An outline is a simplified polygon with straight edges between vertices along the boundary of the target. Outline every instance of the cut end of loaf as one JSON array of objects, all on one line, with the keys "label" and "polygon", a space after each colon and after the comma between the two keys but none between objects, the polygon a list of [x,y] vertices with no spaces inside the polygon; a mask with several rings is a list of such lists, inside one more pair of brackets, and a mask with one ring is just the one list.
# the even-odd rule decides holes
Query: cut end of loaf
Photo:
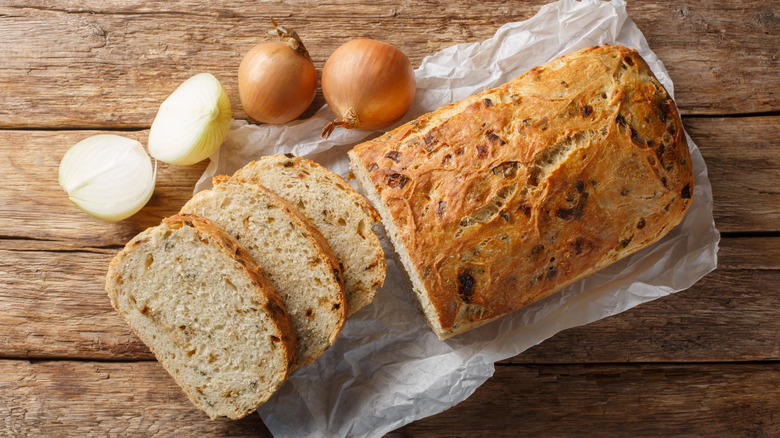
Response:
[{"label": "cut end of loaf", "polygon": [[451,335],[443,330],[435,308],[430,300],[420,277],[412,262],[404,243],[399,237],[398,230],[395,223],[391,220],[391,216],[382,202],[378,191],[371,181],[365,166],[353,153],[353,151],[349,151],[350,167],[361,190],[369,201],[379,213],[382,219],[381,223],[385,231],[385,235],[389,238],[393,246],[395,259],[403,266],[402,272],[421,312],[430,328],[442,341]]}]

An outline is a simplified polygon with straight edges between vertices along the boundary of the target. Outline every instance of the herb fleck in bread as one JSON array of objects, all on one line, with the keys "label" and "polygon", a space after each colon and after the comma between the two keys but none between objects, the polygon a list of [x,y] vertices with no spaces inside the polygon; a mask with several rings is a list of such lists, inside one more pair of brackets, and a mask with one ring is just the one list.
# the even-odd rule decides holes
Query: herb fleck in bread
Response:
[{"label": "herb fleck in bread", "polygon": [[182,209],[182,213],[192,213],[210,219],[236,238],[260,264],[274,287],[283,299],[298,340],[298,346],[293,369],[310,364],[330,346],[334,343],[344,324],[346,305],[338,262],[322,235],[293,207],[263,186],[227,177],[216,177],[214,181],[214,188],[197,193]]},{"label": "herb fleck in bread", "polygon": [[264,157],[258,161],[251,162],[235,173],[234,177],[258,183],[268,188],[297,208],[324,236],[340,262],[343,269],[348,316],[372,301],[378,288],[383,284],[386,272],[385,255],[378,238],[371,229],[371,224],[379,221],[379,216],[366,200],[338,175],[312,161],[289,154]]},{"label": "herb fleck in bread", "polygon": [[194,216],[177,215],[166,219],[159,226],[147,229],[130,241],[111,263],[107,274],[106,289],[113,305],[195,404],[213,419],[220,416],[238,419],[257,409],[287,379],[296,344],[291,324],[282,302],[258,265],[236,241],[208,220]]},{"label": "herb fleck in bread", "polygon": [[443,339],[475,327],[549,295],[615,261],[658,240],[680,222],[692,199],[694,184],[690,157],[677,107],[637,52],[620,46],[586,48],[537,67],[499,87],[444,106],[375,139],[356,146],[349,152],[353,173],[379,214],[413,286],[412,291],[430,327]]}]

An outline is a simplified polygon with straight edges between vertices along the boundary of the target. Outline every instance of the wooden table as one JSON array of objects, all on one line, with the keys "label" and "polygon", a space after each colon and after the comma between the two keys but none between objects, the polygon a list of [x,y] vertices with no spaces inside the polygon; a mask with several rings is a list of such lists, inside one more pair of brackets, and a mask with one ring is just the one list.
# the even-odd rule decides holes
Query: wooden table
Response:
[{"label": "wooden table", "polygon": [[[72,144],[95,133],[112,132],[144,141],[160,102],[181,82],[196,72],[210,71],[223,81],[232,99],[235,118],[245,118],[237,98],[236,70],[244,52],[264,38],[269,15],[300,31],[320,72],[327,55],[347,39],[368,36],[392,42],[408,54],[416,67],[424,56],[452,44],[487,39],[503,23],[531,18],[545,1],[468,0],[456,3],[435,1],[254,2],[172,1],[164,2],[7,0],[0,4],[0,349],[0,435],[268,436],[257,414],[240,421],[210,421],[195,408],[110,306],[102,286],[107,263],[124,243],[141,230],[176,212],[189,196],[206,163],[188,167],[161,166],[155,195],[145,209],[129,220],[109,224],[89,218],[69,202],[57,182],[58,161]],[[722,233],[719,268],[689,290],[646,304],[620,315],[562,333],[523,354],[497,364],[495,376],[466,401],[443,413],[408,425],[390,436],[642,435],[773,436],[780,434],[780,140],[780,1],[631,1],[627,10],[671,74],[685,126],[705,157],[713,186],[715,222]],[[324,102],[319,94],[309,114]]]}]

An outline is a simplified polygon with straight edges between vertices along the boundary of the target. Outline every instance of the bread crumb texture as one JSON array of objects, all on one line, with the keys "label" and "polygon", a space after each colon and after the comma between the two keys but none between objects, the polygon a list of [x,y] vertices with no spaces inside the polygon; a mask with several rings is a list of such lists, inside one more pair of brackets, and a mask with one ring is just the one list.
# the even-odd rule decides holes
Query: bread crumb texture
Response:
[{"label": "bread crumb texture", "polygon": [[372,223],[379,221],[379,216],[366,200],[338,175],[310,160],[290,154],[267,156],[248,164],[235,173],[234,177],[258,183],[268,188],[291,204],[311,222],[323,235],[340,262],[344,276],[344,285],[347,302],[347,317],[371,303],[376,294],[376,290],[384,283],[386,268],[385,255],[378,238],[372,229]]},{"label": "bread crumb texture", "polygon": [[311,224],[290,205],[263,186],[233,178],[216,178],[214,188],[197,193],[182,209],[182,213],[191,213],[208,218],[238,240],[259,264],[282,299],[291,319],[298,342],[294,369],[311,363],[334,343],[344,324],[346,305],[338,262],[322,236]]},{"label": "bread crumb texture", "polygon": [[242,417],[253,411],[275,391],[287,377],[295,346],[291,325],[282,303],[255,263],[238,243],[206,219],[183,215],[165,219],[161,225],[146,230],[130,241],[111,263],[107,277],[106,288],[113,305],[195,404],[212,418],[223,416],[235,419]]}]

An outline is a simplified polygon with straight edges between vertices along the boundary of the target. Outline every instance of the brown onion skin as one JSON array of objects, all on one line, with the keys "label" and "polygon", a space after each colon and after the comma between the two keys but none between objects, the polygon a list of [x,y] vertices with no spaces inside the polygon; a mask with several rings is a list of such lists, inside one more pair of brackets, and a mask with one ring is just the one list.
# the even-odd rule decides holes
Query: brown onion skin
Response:
[{"label": "brown onion skin", "polygon": [[366,130],[375,130],[387,127],[399,120],[408,110],[415,96],[416,86],[413,67],[405,54],[390,44],[370,39],[356,39],[343,44],[332,53],[325,64],[322,75],[323,95],[328,105],[338,118],[344,120],[351,108],[358,115],[359,123],[355,126],[341,126]]},{"label": "brown onion skin", "polygon": [[239,95],[242,107],[247,115],[258,122],[274,124],[286,123],[300,116],[311,104],[315,96],[317,85],[317,73],[311,60],[292,49],[287,43],[279,41],[258,44],[245,55],[239,67],[238,81]]}]

